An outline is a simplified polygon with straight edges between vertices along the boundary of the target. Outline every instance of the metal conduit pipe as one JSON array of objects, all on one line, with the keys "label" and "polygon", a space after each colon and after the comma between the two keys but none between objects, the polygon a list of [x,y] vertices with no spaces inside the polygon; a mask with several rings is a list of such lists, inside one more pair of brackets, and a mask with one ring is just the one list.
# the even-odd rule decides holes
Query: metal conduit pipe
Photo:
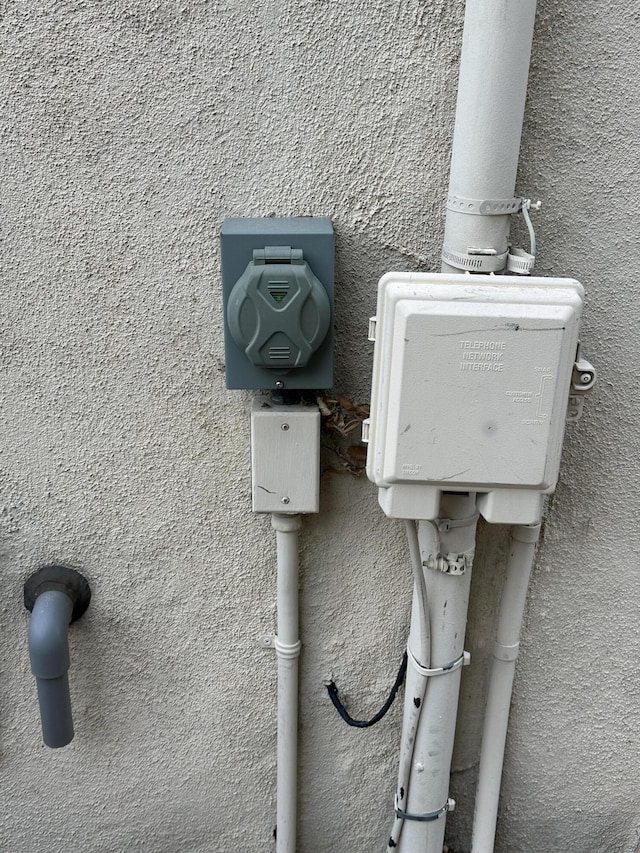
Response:
[{"label": "metal conduit pipe", "polygon": [[81,616],[88,606],[91,594],[87,581],[81,574],[67,567],[54,565],[43,567],[30,577],[24,587],[24,604],[32,613],[28,634],[29,652],[32,671],[36,679],[43,738],[45,745],[54,748],[64,747],[73,740],[74,734],[68,676],[70,661],[68,638],[68,625]]},{"label": "metal conduit pipe", "polygon": [[487,272],[505,270],[511,215],[517,208],[502,212],[514,196],[536,6],[535,0],[467,0],[466,7],[443,250],[443,272],[460,272],[464,270]]},{"label": "metal conduit pipe", "polygon": [[528,526],[514,526],[513,539],[507,566],[507,573],[501,600],[489,687],[485,713],[472,840],[472,853],[492,853],[494,845],[500,789],[509,713],[515,669],[519,648],[519,638],[525,607],[530,575],[540,530],[540,524]]}]

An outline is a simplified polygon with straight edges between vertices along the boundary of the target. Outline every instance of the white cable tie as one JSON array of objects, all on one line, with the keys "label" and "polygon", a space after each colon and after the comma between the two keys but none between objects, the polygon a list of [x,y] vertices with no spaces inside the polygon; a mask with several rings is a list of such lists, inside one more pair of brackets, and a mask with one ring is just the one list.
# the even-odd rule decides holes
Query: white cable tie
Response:
[{"label": "white cable tie", "polygon": [[302,645],[300,641],[292,644],[281,643],[276,636],[274,639],[274,648],[279,659],[294,659],[299,657]]},{"label": "white cable tie", "polygon": [[438,518],[434,523],[440,532],[447,532],[451,529],[469,526],[477,521],[479,517],[479,513],[476,513],[467,517],[458,519],[444,518]]},{"label": "white cable tie", "polygon": [[427,668],[422,666],[415,657],[409,647],[407,647],[408,660],[411,664],[417,673],[427,678],[451,673],[462,667],[470,664],[471,656],[468,651],[463,651],[460,657],[450,663],[438,668]]},{"label": "white cable tie", "polygon": [[521,211],[530,236],[530,253],[534,258],[536,254],[536,242],[535,231],[529,213],[529,211],[532,206],[539,211],[541,203],[539,201],[536,205],[532,205],[531,199],[523,199],[522,202]]}]

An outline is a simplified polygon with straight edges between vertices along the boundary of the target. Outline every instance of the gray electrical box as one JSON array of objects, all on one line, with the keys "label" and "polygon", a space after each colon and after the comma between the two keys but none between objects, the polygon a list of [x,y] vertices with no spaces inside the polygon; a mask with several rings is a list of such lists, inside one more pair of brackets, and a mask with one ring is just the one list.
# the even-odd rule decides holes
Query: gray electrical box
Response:
[{"label": "gray electrical box", "polygon": [[332,327],[334,284],[334,235],[330,220],[325,217],[297,217],[293,218],[229,218],[224,220],[221,231],[221,248],[225,335],[226,385],[231,389],[295,390],[329,388],[333,383],[333,336]]}]

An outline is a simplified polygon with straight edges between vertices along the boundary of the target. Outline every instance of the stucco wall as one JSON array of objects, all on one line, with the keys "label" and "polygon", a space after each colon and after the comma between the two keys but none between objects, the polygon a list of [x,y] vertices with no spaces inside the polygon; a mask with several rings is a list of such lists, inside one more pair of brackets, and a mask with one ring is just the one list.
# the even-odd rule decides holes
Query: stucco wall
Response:
[{"label": "stucco wall", "polygon": [[[368,400],[371,351],[365,335],[378,277],[387,270],[438,268],[464,4],[430,0],[159,2],[120,0],[4,1],[2,8],[2,277],[0,323],[0,564],[4,583],[0,615],[0,848],[15,853],[65,851],[263,851],[273,848],[275,765],[275,661],[256,641],[274,625],[274,559],[269,521],[250,512],[247,395],[225,391],[217,232],[223,215],[330,215],[337,234],[336,388],[357,400]],[[514,697],[496,851],[598,853],[640,850],[640,685],[634,664],[640,653],[636,611],[640,592],[637,478],[640,440],[634,356],[640,312],[634,284],[639,257],[636,210],[639,122],[635,4],[540,0],[518,188],[545,200],[537,222],[540,272],[579,277],[588,293],[582,339],[601,377],[582,422],[568,431],[560,487],[550,506],[532,588]],[[322,513],[306,521],[302,538],[300,851],[382,851],[390,826],[401,708],[374,729],[360,733],[344,727],[327,700],[322,681],[333,674],[358,713],[375,709],[393,680],[406,637],[411,584],[400,527],[382,517],[371,483],[328,471],[322,479]],[[35,686],[29,671],[21,584],[36,566],[65,561],[88,576],[95,596],[87,616],[71,629],[75,741],[63,751],[49,751],[40,742]],[[465,671],[452,789],[459,806],[447,825],[451,846],[468,851],[485,670],[506,542],[504,530],[481,527],[467,645],[476,664]]]}]

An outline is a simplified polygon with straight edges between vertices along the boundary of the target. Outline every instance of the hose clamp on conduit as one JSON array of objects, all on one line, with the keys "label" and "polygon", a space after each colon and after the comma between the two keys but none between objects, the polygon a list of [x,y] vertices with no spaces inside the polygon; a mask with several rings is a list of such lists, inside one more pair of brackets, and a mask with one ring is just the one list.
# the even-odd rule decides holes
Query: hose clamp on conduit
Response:
[{"label": "hose clamp on conduit", "polygon": [[445,247],[441,256],[443,261],[450,266],[460,269],[464,271],[485,273],[490,272],[497,272],[503,270],[506,265],[508,253],[506,252],[498,254],[495,249],[487,249],[468,247],[467,253],[461,253]]},{"label": "hose clamp on conduit", "polygon": [[462,667],[470,664],[471,657],[469,651],[463,651],[459,658],[441,667],[431,669],[422,666],[417,660],[409,648],[407,650],[408,660],[416,672],[424,677],[432,677],[451,673]]},{"label": "hose clamp on conduit", "polygon": [[301,641],[291,644],[282,643],[275,635],[263,635],[259,640],[259,645],[263,648],[275,649],[277,656],[281,659],[290,660],[299,657],[302,646]]}]

